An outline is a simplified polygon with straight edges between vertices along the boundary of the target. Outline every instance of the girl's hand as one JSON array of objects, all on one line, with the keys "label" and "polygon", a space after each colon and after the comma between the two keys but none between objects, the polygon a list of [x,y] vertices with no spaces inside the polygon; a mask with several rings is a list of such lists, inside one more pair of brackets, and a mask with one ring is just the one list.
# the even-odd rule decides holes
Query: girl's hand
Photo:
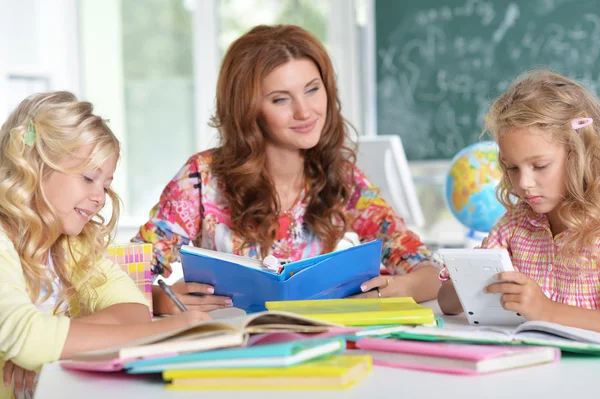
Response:
[{"label": "girl's hand", "polygon": [[188,310],[188,311],[175,314],[168,317],[162,318],[156,321],[152,322],[153,324],[158,323],[169,324],[169,330],[185,328],[192,326],[204,321],[213,320],[206,312],[195,310]]},{"label": "girl's hand", "polygon": [[502,282],[491,284],[483,290],[487,293],[502,293],[501,302],[504,309],[518,313],[529,320],[539,320],[546,321],[550,320],[551,315],[554,302],[547,298],[536,282],[522,273],[518,272],[501,272],[496,277],[497,280],[504,280],[509,282]]},{"label": "girl's hand", "polygon": [[363,293],[350,296],[350,298],[369,298],[400,297],[407,296],[408,292],[403,282],[403,276],[381,275],[365,282],[361,286],[361,290]]},{"label": "girl's hand", "polygon": [[193,309],[195,310],[188,310],[187,312],[181,313],[177,315],[171,317],[184,317],[186,321],[188,326],[197,324],[198,323],[204,321],[212,320],[212,318],[205,312]]},{"label": "girl's hand", "polygon": [[[193,310],[207,312],[212,310],[224,308],[232,306],[232,300],[228,297],[212,295],[215,289],[210,285],[197,283],[186,283],[182,281],[174,284],[171,287],[172,290],[188,310]],[[153,286],[153,306],[155,314],[173,314],[180,313],[180,311],[170,298],[157,286]]]},{"label": "girl's hand", "polygon": [[14,388],[14,392],[23,392],[24,388],[32,393],[34,385],[34,379],[36,375],[35,371],[26,370],[14,364],[12,361],[9,360],[5,362],[3,369],[3,379],[4,385],[8,387],[12,383]]}]

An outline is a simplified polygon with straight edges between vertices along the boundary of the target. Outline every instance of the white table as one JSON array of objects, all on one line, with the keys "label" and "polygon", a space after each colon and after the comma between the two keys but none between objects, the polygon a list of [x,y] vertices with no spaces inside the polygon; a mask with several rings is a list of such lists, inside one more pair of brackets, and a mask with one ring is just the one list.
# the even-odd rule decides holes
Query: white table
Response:
[{"label": "white table", "polygon": [[[600,374],[600,358],[576,356],[563,358],[559,363],[532,367],[482,376],[459,376],[380,367],[374,367],[371,373],[354,387],[345,391],[251,391],[247,392],[233,391],[169,391],[164,388],[164,383],[159,379],[152,381],[145,377],[116,374],[103,374],[66,371],[60,368],[56,362],[43,368],[35,395],[35,399],[58,398],[113,399],[120,398],[189,398],[208,397],[214,399],[250,399],[295,399],[376,398],[443,398],[443,399],[540,397],[546,399],[572,397],[597,397],[597,379]],[[466,318],[459,316],[450,317],[444,316],[446,325],[467,324]],[[436,314],[440,314],[436,303],[432,301],[424,304],[433,308]]]}]

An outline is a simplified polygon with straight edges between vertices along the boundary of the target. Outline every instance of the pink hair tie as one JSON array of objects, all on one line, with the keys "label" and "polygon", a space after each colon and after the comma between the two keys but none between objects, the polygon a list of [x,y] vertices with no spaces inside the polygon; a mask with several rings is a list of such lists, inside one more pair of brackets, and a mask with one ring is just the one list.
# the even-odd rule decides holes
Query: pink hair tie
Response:
[{"label": "pink hair tie", "polygon": [[574,130],[576,130],[590,125],[594,122],[592,118],[578,118],[571,121],[571,125]]}]

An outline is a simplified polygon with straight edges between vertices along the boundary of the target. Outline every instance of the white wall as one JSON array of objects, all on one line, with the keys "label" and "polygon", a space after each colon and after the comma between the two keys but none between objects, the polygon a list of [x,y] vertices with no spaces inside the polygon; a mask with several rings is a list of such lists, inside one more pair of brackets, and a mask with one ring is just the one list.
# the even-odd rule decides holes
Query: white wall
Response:
[{"label": "white wall", "polygon": [[0,94],[0,120],[4,122],[9,112],[26,96],[39,90],[68,90],[80,95],[78,32],[77,25],[77,0],[22,0],[16,1],[0,0]]}]

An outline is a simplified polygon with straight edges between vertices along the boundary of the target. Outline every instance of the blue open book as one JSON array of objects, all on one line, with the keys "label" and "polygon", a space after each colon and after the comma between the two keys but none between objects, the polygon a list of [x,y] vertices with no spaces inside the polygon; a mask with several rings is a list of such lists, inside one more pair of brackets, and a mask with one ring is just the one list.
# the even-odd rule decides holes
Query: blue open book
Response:
[{"label": "blue open book", "polygon": [[260,260],[188,246],[181,246],[181,259],[185,282],[196,282],[209,284],[215,287],[215,294],[231,297],[233,301],[233,306],[252,312],[265,310],[265,301],[276,301],[343,298],[360,292],[360,285],[366,281],[379,275],[382,243],[380,239],[353,247],[285,264],[283,272],[277,273],[265,268]]}]

